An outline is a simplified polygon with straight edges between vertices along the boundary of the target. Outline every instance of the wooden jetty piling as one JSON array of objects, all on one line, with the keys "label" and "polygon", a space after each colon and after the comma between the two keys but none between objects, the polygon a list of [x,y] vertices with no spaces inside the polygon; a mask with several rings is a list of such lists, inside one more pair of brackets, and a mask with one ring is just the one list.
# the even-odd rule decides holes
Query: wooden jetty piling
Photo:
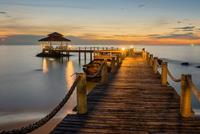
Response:
[{"label": "wooden jetty piling", "polygon": [[150,57],[149,59],[150,55],[149,52],[146,52],[146,58],[147,64],[150,64]]},{"label": "wooden jetty piling", "polygon": [[142,50],[142,56],[145,60],[146,58],[146,52],[144,47]]},{"label": "wooden jetty piling", "polygon": [[162,62],[162,66],[161,64],[162,68],[161,77],[161,82],[163,86],[167,86],[167,62]]},{"label": "wooden jetty piling", "polygon": [[191,90],[189,85],[189,81],[187,80],[191,79],[191,75],[187,75],[183,74],[181,77],[181,98],[180,107],[181,115],[184,117],[191,117],[192,113],[191,102]]},{"label": "wooden jetty piling", "polygon": [[153,62],[153,70],[156,75],[158,71],[158,57],[154,57]]},{"label": "wooden jetty piling", "polygon": [[78,82],[77,89],[77,108],[78,114],[83,114],[87,113],[87,96],[86,81],[86,75],[84,74],[78,74],[80,77],[80,81]]},{"label": "wooden jetty piling", "polygon": [[153,54],[150,54],[150,66],[153,66]]}]

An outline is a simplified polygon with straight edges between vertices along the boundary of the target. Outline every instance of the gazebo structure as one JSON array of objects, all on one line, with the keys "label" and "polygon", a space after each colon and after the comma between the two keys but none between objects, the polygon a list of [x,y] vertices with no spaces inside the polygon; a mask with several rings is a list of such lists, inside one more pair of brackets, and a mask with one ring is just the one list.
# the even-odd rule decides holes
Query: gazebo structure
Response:
[{"label": "gazebo structure", "polygon": [[[68,39],[63,37],[63,35],[59,33],[55,32],[54,33],[48,34],[48,36],[39,40],[39,41],[41,44],[42,45],[42,49],[55,49],[60,48],[60,49],[64,48],[63,49],[68,47],[69,43],[70,42],[72,41]],[[55,43],[56,45],[61,44],[56,48],[54,47]]]},{"label": "gazebo structure", "polygon": [[40,43],[42,47],[42,53],[38,54],[38,56],[42,56],[43,57],[48,56],[46,57],[50,56],[48,57],[55,56],[60,56],[64,53],[62,52],[69,49],[68,45],[70,44],[71,40],[70,40],[66,38],[61,34],[56,32],[53,33],[49,34],[48,35],[48,36],[39,40]]}]

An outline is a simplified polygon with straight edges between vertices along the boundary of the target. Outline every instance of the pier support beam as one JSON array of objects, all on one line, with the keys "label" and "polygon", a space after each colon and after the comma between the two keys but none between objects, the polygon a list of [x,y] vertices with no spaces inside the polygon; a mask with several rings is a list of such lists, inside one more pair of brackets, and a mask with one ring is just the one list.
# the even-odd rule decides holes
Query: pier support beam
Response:
[{"label": "pier support beam", "polygon": [[77,86],[77,108],[78,114],[83,114],[87,113],[87,96],[86,81],[86,75],[83,73],[78,75],[80,75],[80,77],[81,77],[79,82]]},{"label": "pier support beam", "polygon": [[86,46],[85,48],[84,55],[84,59],[86,65],[86,58],[87,60],[86,51]]},{"label": "pier support beam", "polygon": [[92,61],[92,56],[93,58],[92,53],[92,52],[90,52],[90,61]]},{"label": "pier support beam", "polygon": [[190,89],[188,80],[191,79],[191,75],[187,75],[183,74],[181,77],[181,95],[180,106],[180,110],[182,117],[191,117],[192,113],[191,102],[191,91]]}]

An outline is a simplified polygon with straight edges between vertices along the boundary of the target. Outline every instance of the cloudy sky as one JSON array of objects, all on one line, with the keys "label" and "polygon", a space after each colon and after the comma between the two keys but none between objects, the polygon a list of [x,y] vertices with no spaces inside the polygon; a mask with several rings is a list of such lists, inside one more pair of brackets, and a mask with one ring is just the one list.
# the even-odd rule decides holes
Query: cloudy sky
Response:
[{"label": "cloudy sky", "polygon": [[1,44],[10,41],[10,43],[32,41],[49,33],[57,31],[72,39],[73,43],[78,44],[86,43],[105,44],[116,44],[114,43],[123,44],[200,44],[200,0],[0,0],[0,40]]}]

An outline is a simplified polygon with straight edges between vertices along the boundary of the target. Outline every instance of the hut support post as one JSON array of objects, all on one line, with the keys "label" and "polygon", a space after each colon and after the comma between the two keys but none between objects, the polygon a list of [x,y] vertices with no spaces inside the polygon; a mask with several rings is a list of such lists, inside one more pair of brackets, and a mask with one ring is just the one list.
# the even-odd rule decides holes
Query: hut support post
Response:
[{"label": "hut support post", "polygon": [[90,61],[92,61],[92,56],[93,58],[92,53],[92,52],[90,52]]},{"label": "hut support post", "polygon": [[167,86],[167,62],[162,62],[162,67],[161,78],[161,82],[162,86]]},{"label": "hut support post", "polygon": [[191,79],[191,75],[184,75],[184,73],[181,77],[181,96],[180,105],[180,109],[182,117],[191,117],[192,113],[191,106],[191,91],[189,85],[188,79]]},{"label": "hut support post", "polygon": [[84,55],[84,60],[86,64],[86,46],[85,48]]},{"label": "hut support post", "polygon": [[87,96],[86,81],[86,75],[83,73],[78,75],[80,75],[80,77],[81,77],[79,82],[77,86],[77,108],[78,114],[83,114],[87,113]]},{"label": "hut support post", "polygon": [[92,47],[90,47],[90,61],[92,61]]}]

